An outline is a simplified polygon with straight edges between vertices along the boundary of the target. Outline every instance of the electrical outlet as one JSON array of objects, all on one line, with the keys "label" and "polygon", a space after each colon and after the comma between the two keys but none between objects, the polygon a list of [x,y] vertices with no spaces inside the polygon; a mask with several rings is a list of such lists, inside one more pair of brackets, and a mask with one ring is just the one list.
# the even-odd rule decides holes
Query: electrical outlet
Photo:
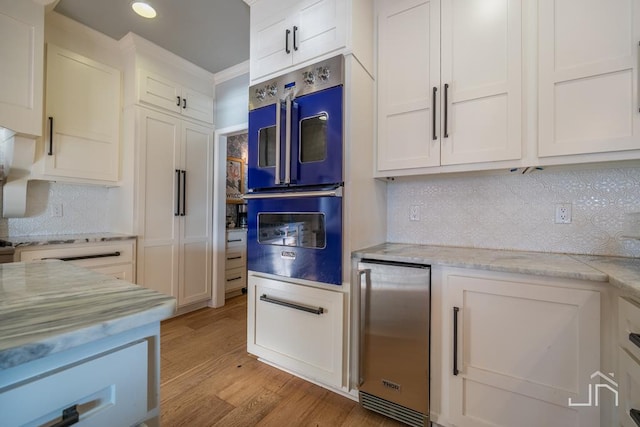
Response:
[{"label": "electrical outlet", "polygon": [[420,219],[419,205],[411,205],[410,210],[410,220],[413,221],[419,221]]},{"label": "electrical outlet", "polygon": [[62,217],[63,215],[63,206],[60,202],[60,204],[56,204],[52,206],[51,211],[51,216],[54,217]]},{"label": "electrical outlet", "polygon": [[556,205],[555,214],[555,224],[567,224],[572,222],[572,203],[562,203]]}]

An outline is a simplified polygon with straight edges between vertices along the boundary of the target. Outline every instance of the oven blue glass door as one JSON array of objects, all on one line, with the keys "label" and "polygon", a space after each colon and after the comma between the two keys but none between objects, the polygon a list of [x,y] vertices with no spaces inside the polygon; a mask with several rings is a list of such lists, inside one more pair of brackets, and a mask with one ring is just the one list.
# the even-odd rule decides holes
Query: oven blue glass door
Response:
[{"label": "oven blue glass door", "polygon": [[248,178],[248,189],[253,190],[286,187],[323,185],[341,183],[343,179],[342,171],[343,161],[343,90],[341,85],[286,101],[281,101],[249,112]]},{"label": "oven blue glass door", "polygon": [[247,258],[249,270],[337,285],[342,284],[342,197],[328,197],[308,196],[310,197],[248,199],[248,219]]}]

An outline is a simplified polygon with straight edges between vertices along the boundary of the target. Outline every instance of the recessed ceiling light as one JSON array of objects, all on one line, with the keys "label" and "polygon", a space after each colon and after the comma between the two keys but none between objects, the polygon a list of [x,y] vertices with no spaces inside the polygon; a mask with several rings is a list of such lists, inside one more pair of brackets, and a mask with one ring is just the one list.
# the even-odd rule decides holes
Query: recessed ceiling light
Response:
[{"label": "recessed ceiling light", "polygon": [[134,1],[131,5],[132,9],[139,15],[145,18],[155,18],[157,14],[155,10],[149,3],[142,1]]}]

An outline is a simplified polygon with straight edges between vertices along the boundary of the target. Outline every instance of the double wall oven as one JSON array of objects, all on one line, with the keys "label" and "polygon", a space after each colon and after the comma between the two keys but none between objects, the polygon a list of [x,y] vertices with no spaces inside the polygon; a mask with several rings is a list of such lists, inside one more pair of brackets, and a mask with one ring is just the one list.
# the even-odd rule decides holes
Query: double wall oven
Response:
[{"label": "double wall oven", "polygon": [[344,60],[341,55],[250,87],[248,179],[248,193],[245,197],[248,203],[248,218],[247,261],[249,270],[337,285],[342,284],[342,199],[343,177],[343,76]]}]

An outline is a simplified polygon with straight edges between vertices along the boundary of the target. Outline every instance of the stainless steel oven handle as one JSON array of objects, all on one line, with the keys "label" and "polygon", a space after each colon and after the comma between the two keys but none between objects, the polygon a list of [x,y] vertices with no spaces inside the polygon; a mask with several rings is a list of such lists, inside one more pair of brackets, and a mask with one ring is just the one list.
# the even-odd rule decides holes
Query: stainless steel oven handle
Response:
[{"label": "stainless steel oven handle", "polygon": [[291,132],[292,108],[292,101],[290,96],[287,96],[286,101],[286,114],[285,149],[285,175],[284,184],[291,184]]},{"label": "stainless steel oven handle", "polygon": [[281,139],[281,101],[276,102],[276,125],[275,156],[275,185],[281,184],[280,175],[280,167]]},{"label": "stainless steel oven handle", "polygon": [[[359,338],[358,361],[358,386],[362,385],[364,381],[363,369],[364,363],[365,330],[366,318],[363,301],[365,300],[367,290],[370,285],[370,277],[371,269],[364,269],[357,272],[358,276],[359,297],[357,302],[358,306],[358,310],[360,318],[359,323]],[[365,281],[363,286],[362,276],[365,275]]]},{"label": "stainless steel oven handle", "polygon": [[287,198],[318,197],[343,197],[342,187],[331,190],[308,191],[277,193],[244,194],[243,199],[247,200],[258,199],[276,199]]}]

